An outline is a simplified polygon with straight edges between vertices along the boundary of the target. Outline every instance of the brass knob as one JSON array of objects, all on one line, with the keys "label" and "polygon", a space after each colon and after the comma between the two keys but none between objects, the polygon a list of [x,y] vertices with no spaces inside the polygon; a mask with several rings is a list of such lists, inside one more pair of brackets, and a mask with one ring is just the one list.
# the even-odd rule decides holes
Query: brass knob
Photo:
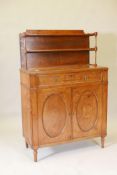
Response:
[{"label": "brass knob", "polygon": [[85,74],[84,78],[85,82],[87,80],[87,76]]},{"label": "brass knob", "polygon": [[55,83],[58,82],[59,78],[59,76],[55,76],[57,77],[54,77],[54,81]]}]

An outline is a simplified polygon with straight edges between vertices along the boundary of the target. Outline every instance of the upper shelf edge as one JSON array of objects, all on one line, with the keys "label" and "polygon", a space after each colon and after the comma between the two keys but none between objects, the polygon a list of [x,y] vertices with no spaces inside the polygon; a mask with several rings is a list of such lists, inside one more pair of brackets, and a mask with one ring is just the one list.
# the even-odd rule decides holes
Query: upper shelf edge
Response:
[{"label": "upper shelf edge", "polygon": [[20,36],[34,36],[32,37],[37,36],[96,36],[97,34],[97,32],[91,33],[84,33],[84,30],[26,30],[26,32],[20,33]]}]

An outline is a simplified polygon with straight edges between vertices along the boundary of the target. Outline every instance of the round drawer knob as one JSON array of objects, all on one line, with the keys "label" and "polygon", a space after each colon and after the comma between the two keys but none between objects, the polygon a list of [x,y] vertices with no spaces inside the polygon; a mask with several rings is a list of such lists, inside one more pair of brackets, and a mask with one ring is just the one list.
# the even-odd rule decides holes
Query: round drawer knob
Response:
[{"label": "round drawer knob", "polygon": [[84,79],[86,81],[88,79],[86,75],[85,74]]},{"label": "round drawer knob", "polygon": [[68,76],[71,78],[69,79],[73,79],[74,77],[74,75],[72,74]]},{"label": "round drawer knob", "polygon": [[56,77],[53,78],[55,79],[53,79],[55,83],[58,82],[59,78],[57,75]]}]

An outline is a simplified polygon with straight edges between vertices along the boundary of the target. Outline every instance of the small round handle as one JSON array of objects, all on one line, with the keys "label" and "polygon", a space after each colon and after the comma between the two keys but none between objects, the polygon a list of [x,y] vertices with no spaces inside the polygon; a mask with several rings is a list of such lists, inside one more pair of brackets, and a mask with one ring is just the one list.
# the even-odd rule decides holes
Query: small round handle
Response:
[{"label": "small round handle", "polygon": [[87,75],[85,75],[84,78],[85,82],[88,78]]},{"label": "small round handle", "polygon": [[59,77],[59,76],[55,76],[54,79],[55,84],[57,81],[58,83]]}]

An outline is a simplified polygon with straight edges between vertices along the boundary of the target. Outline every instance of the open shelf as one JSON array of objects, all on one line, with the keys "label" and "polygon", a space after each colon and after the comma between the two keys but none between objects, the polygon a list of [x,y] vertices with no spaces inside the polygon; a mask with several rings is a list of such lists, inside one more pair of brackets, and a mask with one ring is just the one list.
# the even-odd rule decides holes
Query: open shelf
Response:
[{"label": "open shelf", "polygon": [[49,52],[71,52],[84,51],[97,51],[97,47],[93,47],[95,48],[85,48],[71,49],[45,49],[41,50],[43,49],[35,50],[26,50],[26,53],[36,53]]}]

